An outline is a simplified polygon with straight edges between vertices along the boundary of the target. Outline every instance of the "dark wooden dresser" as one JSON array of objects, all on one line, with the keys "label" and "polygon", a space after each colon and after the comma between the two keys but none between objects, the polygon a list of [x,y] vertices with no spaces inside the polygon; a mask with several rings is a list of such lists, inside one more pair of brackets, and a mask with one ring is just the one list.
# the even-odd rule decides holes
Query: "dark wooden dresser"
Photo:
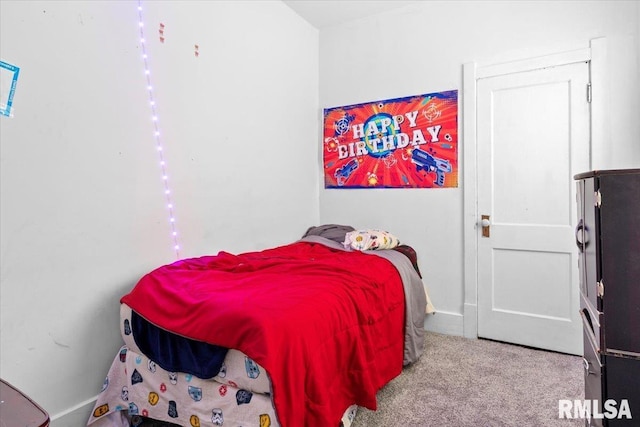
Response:
[{"label": "dark wooden dresser", "polygon": [[[640,426],[640,169],[590,171],[574,176],[577,183],[578,223],[576,231],[576,241],[579,251],[581,314],[583,321],[584,350],[585,400],[598,403],[592,413],[606,415],[585,420],[585,426],[611,427],[620,426]],[[614,413],[605,406],[605,401],[615,401],[617,412],[626,398],[633,419],[623,417],[607,418]]]}]

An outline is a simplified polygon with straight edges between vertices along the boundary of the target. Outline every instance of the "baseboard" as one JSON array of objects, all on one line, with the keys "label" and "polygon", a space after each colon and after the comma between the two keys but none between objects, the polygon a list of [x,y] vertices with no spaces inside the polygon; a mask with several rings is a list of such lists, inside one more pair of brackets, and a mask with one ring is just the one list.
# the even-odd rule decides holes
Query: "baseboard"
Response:
[{"label": "baseboard", "polygon": [[427,315],[425,322],[425,328],[427,331],[449,335],[459,336],[463,336],[463,315],[458,313],[445,312],[437,310],[435,314]]},{"label": "baseboard", "polygon": [[463,318],[464,330],[464,337],[469,338],[476,339],[478,335],[477,333],[478,329],[477,318],[477,304],[464,303],[464,314]]},{"label": "baseboard", "polygon": [[98,396],[92,398],[78,404],[62,412],[51,416],[50,427],[81,427],[86,425]]}]

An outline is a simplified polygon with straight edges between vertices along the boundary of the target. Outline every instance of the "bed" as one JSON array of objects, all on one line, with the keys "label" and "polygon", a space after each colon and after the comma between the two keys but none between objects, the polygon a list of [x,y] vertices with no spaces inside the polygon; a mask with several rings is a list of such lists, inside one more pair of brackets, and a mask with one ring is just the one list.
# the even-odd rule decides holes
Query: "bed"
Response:
[{"label": "bed", "polygon": [[[124,345],[119,349],[109,370],[88,422],[92,427],[161,426],[326,427],[350,426],[359,405],[375,411],[377,391],[421,356],[424,345],[424,316],[434,311],[422,281],[413,248],[392,240],[390,245],[377,244],[381,235],[355,230],[351,227],[329,224],[309,228],[300,240],[278,247],[235,255],[222,251],[216,255],[180,260],[148,272],[120,302],[120,324]],[[345,243],[357,232],[360,246]]]}]

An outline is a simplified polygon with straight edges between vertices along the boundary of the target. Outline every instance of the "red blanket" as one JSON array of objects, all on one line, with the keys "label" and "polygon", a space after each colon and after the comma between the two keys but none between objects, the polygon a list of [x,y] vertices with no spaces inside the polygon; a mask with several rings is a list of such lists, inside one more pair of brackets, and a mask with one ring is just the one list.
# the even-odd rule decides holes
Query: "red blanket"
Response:
[{"label": "red blanket", "polygon": [[318,243],[298,242],[262,251],[237,255],[221,252],[217,255],[183,260],[159,268],[144,276],[129,294],[120,299],[146,319],[160,327],[189,338],[240,350],[266,369],[271,378],[273,402],[282,427],[317,427],[338,426],[342,415],[348,406],[355,403],[376,410],[376,391],[402,371],[404,331],[404,295],[400,276],[391,262],[380,257],[356,251],[350,252],[334,249]]}]

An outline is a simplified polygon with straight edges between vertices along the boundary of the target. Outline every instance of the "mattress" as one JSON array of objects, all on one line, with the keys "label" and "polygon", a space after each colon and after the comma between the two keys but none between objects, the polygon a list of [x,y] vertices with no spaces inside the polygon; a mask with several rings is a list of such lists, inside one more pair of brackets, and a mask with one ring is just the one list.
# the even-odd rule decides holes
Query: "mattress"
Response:
[{"label": "mattress", "polygon": [[[138,416],[180,425],[197,427],[201,425],[258,426],[265,427],[278,425],[269,394],[252,391],[240,384],[236,384],[230,379],[219,378],[223,381],[201,379],[190,374],[166,371],[145,356],[123,345],[113,362],[105,380],[103,389],[98,398],[89,424],[96,422],[95,426],[110,425],[129,426],[128,421],[121,421],[120,411],[126,411],[135,425]],[[239,372],[235,362],[245,363],[242,355],[232,352],[228,369],[230,377]]]}]

